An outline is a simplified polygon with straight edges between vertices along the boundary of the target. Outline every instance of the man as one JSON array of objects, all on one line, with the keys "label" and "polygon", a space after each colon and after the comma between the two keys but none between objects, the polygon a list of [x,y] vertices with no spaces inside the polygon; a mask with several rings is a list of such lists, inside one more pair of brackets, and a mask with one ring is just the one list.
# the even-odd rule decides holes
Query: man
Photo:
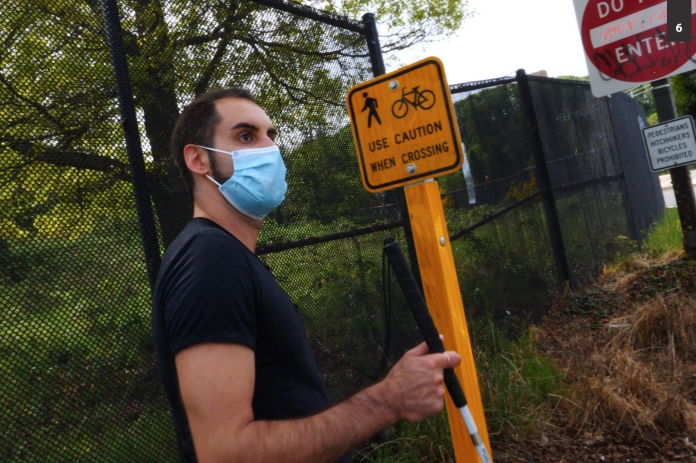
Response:
[{"label": "man", "polygon": [[461,363],[457,353],[430,354],[424,343],[407,352],[382,381],[333,406],[317,369],[299,314],[289,298],[254,253],[263,217],[283,200],[286,188],[284,164],[275,143],[277,134],[268,116],[255,102],[248,90],[222,88],[197,97],[182,113],[172,135],[173,154],[184,181],[194,200],[194,217],[166,251],[157,280],[153,303],[152,323],[159,368],[172,409],[181,456],[184,462],[297,462],[326,463],[351,461],[349,451],[378,431],[401,420],[418,421],[437,414],[443,407],[443,368]]}]

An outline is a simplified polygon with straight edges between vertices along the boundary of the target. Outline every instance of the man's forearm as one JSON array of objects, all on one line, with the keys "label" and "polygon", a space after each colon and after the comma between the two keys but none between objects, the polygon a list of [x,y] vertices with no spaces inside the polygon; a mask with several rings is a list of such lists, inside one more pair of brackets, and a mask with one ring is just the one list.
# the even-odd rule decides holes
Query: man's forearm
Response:
[{"label": "man's forearm", "polygon": [[235,440],[238,444],[243,443],[243,448],[230,449],[234,454],[234,461],[274,463],[332,463],[383,428],[390,426],[399,420],[395,411],[390,409],[383,398],[386,393],[385,384],[379,383],[316,415],[296,420],[252,421],[244,429],[242,435]]}]

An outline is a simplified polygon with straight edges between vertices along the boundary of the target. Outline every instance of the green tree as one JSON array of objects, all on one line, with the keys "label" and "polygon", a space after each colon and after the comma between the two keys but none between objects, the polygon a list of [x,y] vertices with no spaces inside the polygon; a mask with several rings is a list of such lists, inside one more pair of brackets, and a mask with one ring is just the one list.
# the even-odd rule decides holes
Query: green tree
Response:
[{"label": "green tree", "polygon": [[[518,90],[516,84],[506,84],[472,93],[466,98],[455,103],[454,107],[461,138],[466,147],[473,177],[476,184],[500,179],[519,172],[532,163],[530,147],[531,143],[529,126],[523,114]],[[448,185],[446,189],[450,190],[452,186]]]},{"label": "green tree", "polygon": [[[147,167],[148,184],[165,246],[171,242],[190,216],[192,206],[170,154],[169,139],[181,107],[203,91],[222,86],[243,86],[251,88],[281,130],[284,151],[292,151],[320,127],[330,135],[345,125],[343,97],[351,85],[370,78],[370,66],[365,55],[364,42],[357,34],[265,8],[250,1],[124,0],[119,2],[126,50]],[[126,204],[132,202],[129,169],[99,0],[58,1],[38,0],[32,2],[9,0],[0,4],[0,162],[3,205],[0,238],[38,233],[48,235],[79,233],[97,212],[118,221]],[[468,14],[466,1],[446,0],[398,3],[370,0],[350,0],[342,2],[307,2],[303,5],[320,6],[352,16],[371,9],[390,32],[382,41],[385,53],[454,33]]]},{"label": "green tree", "polygon": [[352,222],[374,223],[378,209],[382,205],[380,201],[381,196],[368,193],[362,185],[354,144],[353,137],[350,125],[346,125],[333,134],[317,133],[294,150],[288,153],[288,197],[295,199],[284,203],[274,212],[273,218],[280,222],[309,219],[319,221],[325,224],[331,223],[339,217],[349,217]]},{"label": "green tree", "polygon": [[582,76],[566,75],[562,75],[555,78],[559,79],[570,80],[585,81],[589,81],[589,76]]},{"label": "green tree", "polygon": [[678,114],[682,116],[690,115],[696,119],[696,71],[690,71],[688,72],[673,76],[670,79]]}]

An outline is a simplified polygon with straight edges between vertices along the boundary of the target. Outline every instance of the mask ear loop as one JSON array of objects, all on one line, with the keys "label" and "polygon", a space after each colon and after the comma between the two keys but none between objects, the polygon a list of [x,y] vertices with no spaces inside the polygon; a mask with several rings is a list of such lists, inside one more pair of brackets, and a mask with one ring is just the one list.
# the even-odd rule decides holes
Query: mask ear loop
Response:
[{"label": "mask ear loop", "polygon": [[220,184],[215,180],[213,178],[206,174],[206,177],[212,181],[219,187],[221,187],[221,184]]},{"label": "mask ear loop", "polygon": [[[216,152],[219,152],[231,155],[231,153],[230,153],[212,148],[207,147],[199,145],[195,145],[197,146],[204,149]],[[219,183],[214,179],[208,175],[206,173],[206,177],[215,183],[218,187],[218,188],[221,187],[221,184]]]}]

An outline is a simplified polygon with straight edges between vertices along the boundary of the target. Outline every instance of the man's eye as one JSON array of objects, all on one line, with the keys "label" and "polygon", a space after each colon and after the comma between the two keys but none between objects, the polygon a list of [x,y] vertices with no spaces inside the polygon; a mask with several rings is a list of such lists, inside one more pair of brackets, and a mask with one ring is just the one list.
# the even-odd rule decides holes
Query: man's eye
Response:
[{"label": "man's eye", "polygon": [[247,141],[251,140],[251,138],[250,134],[246,133],[243,133],[240,137],[243,141]]}]

